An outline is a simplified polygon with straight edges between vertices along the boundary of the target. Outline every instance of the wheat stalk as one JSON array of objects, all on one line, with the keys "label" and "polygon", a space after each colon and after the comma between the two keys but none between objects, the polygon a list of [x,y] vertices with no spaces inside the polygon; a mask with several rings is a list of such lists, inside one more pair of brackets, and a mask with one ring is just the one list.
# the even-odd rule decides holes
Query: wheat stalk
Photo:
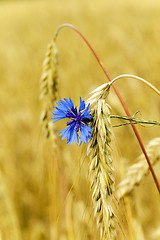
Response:
[{"label": "wheat stalk", "polygon": [[[139,161],[135,164],[128,168],[126,172],[127,172],[125,179],[119,184],[117,190],[117,194],[119,199],[129,194],[134,190],[135,186],[140,184],[140,183],[146,174],[147,175],[149,172],[149,167],[147,163],[146,163],[143,155],[142,154],[139,158]],[[155,138],[150,141],[146,148],[147,152],[153,166],[159,159],[160,161],[160,138]]]},{"label": "wheat stalk", "polygon": [[[112,166],[111,151],[111,142],[112,132],[110,118],[110,108],[103,98],[105,98],[108,93],[109,88],[106,88],[106,85],[105,85],[92,92],[92,96],[88,98],[87,102],[90,102],[93,116],[92,126],[93,130],[92,136],[92,140],[90,140],[87,151],[87,153],[90,157],[89,172],[90,183],[92,191],[92,201],[94,209],[94,214],[97,220],[97,225],[100,230],[101,238],[104,239],[116,239],[115,223],[115,219],[116,219],[111,203],[112,198],[112,194],[114,190],[114,174],[113,176],[114,171]],[[108,90],[104,92],[104,88]]]},{"label": "wheat stalk", "polygon": [[46,138],[50,138],[54,140],[55,136],[52,122],[50,118],[51,109],[55,104],[55,102],[57,98],[58,89],[57,88],[57,73],[58,57],[58,53],[55,41],[53,39],[52,41],[48,46],[46,54],[42,68],[42,73],[40,81],[40,87],[41,91],[40,98],[43,102],[43,110],[41,116],[41,120],[43,128],[43,131]]}]

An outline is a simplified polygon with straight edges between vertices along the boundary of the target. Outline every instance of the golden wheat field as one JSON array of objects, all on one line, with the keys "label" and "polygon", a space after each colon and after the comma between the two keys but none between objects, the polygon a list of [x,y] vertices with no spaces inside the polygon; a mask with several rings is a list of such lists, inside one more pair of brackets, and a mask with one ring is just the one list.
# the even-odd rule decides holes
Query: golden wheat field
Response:
[{"label": "golden wheat field", "polygon": [[[58,51],[58,65],[52,52],[46,56],[47,46],[51,43],[48,51],[52,51],[52,39],[59,25],[69,22],[81,31],[94,49],[110,75],[112,79],[123,74],[130,74],[138,76],[148,81],[160,90],[160,0],[143,0],[139,1],[123,0],[83,0],[79,1],[69,0],[38,1],[26,0],[22,1],[0,1],[0,151],[0,240],[123,240],[160,240],[160,201],[159,194],[141,149],[134,133],[130,125],[114,127],[125,122],[121,119],[111,119],[110,115],[126,116],[121,104],[112,87],[108,96],[104,97],[106,89],[96,90],[95,100],[87,98],[88,94],[102,84],[107,83],[108,80],[93,54],[79,35],[70,28],[62,28],[56,40],[56,47]],[[89,143],[78,146],[74,143],[69,145],[57,135],[57,131],[65,128],[62,122],[52,123],[52,103],[62,98],[71,98],[77,106],[80,96],[91,104],[93,116],[92,125],[95,130]],[[160,97],[146,85],[132,78],[124,78],[118,80],[115,84],[132,116],[138,111],[135,118],[143,120],[160,122]],[[137,124],[136,126],[149,157],[157,177],[160,183],[160,126],[143,124]],[[48,90],[54,99],[50,103],[50,96],[43,92],[46,82],[40,84],[42,72],[49,74],[56,71],[56,91]],[[42,111],[47,108],[48,117],[42,120]],[[53,60],[50,67],[49,60]],[[42,63],[46,60],[42,69]]]}]

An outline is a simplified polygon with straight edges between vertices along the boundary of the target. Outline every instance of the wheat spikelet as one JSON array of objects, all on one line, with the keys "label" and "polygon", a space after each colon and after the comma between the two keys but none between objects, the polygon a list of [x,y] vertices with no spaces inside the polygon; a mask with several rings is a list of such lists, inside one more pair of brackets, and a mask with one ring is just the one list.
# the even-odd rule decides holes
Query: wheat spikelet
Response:
[{"label": "wheat spikelet", "polygon": [[46,54],[42,69],[42,75],[40,80],[40,84],[41,92],[40,97],[43,101],[43,109],[42,113],[41,118],[43,129],[44,134],[46,138],[50,137],[53,141],[55,137],[52,121],[50,119],[50,115],[51,109],[55,104],[55,102],[57,98],[57,73],[58,57],[58,53],[55,41],[53,40],[49,45]]},{"label": "wheat spikelet", "polygon": [[89,143],[88,149],[87,150],[87,154],[90,155],[90,160],[89,173],[90,181],[92,192],[92,200],[94,208],[94,214],[97,220],[97,223],[100,230],[101,238],[104,239],[116,239],[115,222],[116,217],[113,211],[112,204],[111,205],[112,198],[112,194],[114,190],[114,178],[113,173],[114,171],[112,166],[111,151],[111,140],[112,132],[110,120],[110,112],[109,107],[106,103],[104,99],[99,99],[95,105],[92,113],[93,115],[93,120],[92,124],[93,130],[92,139]]},{"label": "wheat spikelet", "polygon": [[89,93],[89,95],[86,100],[86,104],[90,104],[90,107],[93,108],[94,108],[94,107],[98,102],[101,98],[101,100],[103,99],[105,100],[109,93],[110,87],[110,83],[106,83],[102,85],[96,88],[96,89]]},{"label": "wheat spikelet", "polygon": [[[138,162],[127,169],[127,174],[125,179],[118,185],[117,194],[119,199],[131,193],[134,189],[136,185],[139,185],[145,175],[149,173],[149,167],[145,160],[143,155],[141,155]],[[146,148],[147,152],[153,166],[160,158],[160,138],[156,138],[152,140],[149,143]]]}]

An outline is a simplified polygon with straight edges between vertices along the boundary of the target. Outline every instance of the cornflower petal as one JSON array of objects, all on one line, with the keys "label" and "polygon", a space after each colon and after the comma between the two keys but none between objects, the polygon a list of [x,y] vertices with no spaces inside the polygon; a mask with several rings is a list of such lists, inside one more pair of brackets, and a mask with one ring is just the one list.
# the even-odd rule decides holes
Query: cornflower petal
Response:
[{"label": "cornflower petal", "polygon": [[93,138],[90,136],[92,129],[91,127],[87,126],[83,125],[85,126],[82,126],[80,130],[81,130],[80,143],[81,146],[82,140],[86,145],[88,142],[89,137],[91,139]]},{"label": "cornflower petal", "polygon": [[62,117],[53,117],[50,119],[56,119],[52,122],[54,123],[62,119],[65,119]]},{"label": "cornflower petal", "polygon": [[60,109],[59,109],[56,107],[55,106],[56,110],[51,113],[54,115],[51,119],[55,119],[55,121],[53,122],[55,122],[62,119],[66,118],[66,113]]},{"label": "cornflower petal", "polygon": [[52,112],[54,115],[55,115],[60,116],[58,115],[65,116],[66,114],[66,113],[60,109],[56,108],[57,109]]},{"label": "cornflower petal", "polygon": [[85,118],[89,118],[89,119],[93,117],[90,115],[91,111],[89,111],[90,104],[89,103],[87,107],[83,112],[82,117]]},{"label": "cornflower petal", "polygon": [[82,100],[80,96],[80,103],[79,112],[83,111],[85,108],[85,101]]},{"label": "cornflower petal", "polygon": [[69,109],[65,106],[65,103],[61,98],[59,102],[57,102],[55,103],[59,106],[57,107],[55,107],[53,108],[60,109],[65,112],[66,111]]},{"label": "cornflower petal", "polygon": [[70,137],[69,141],[68,142],[69,146],[70,145],[75,141],[78,146],[79,141],[79,137],[77,131],[74,129],[71,134]]},{"label": "cornflower petal", "polygon": [[73,107],[74,109],[74,105],[72,100],[71,99],[71,98],[68,99],[64,98],[65,101],[68,107],[72,109]]},{"label": "cornflower petal", "polygon": [[[60,132],[59,136],[62,136],[62,140],[63,140],[68,137],[69,134],[70,133],[70,126],[60,131],[57,131]],[[62,135],[63,135],[63,136]]]},{"label": "cornflower petal", "polygon": [[67,138],[67,144],[71,145],[75,140],[76,144],[80,146],[83,141],[86,145],[88,143],[88,139],[92,139],[91,135],[92,129],[89,125],[90,118],[94,117],[90,115],[91,111],[89,111],[89,106],[91,105],[86,106],[84,101],[83,101],[80,96],[80,102],[79,109],[78,111],[76,106],[75,108],[73,102],[70,97],[69,99],[64,98],[64,100],[60,99],[60,101],[56,103],[59,106],[54,107],[55,109],[52,113],[54,116],[52,118],[55,122],[62,119],[70,119],[67,123],[67,127],[59,132],[60,132],[59,136],[63,136],[62,137],[61,141]]}]

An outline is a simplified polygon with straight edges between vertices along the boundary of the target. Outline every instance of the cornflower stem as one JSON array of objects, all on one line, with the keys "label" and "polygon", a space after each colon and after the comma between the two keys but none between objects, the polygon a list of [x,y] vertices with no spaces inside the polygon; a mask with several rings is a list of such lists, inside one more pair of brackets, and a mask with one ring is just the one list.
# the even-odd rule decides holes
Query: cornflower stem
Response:
[{"label": "cornflower stem", "polygon": [[[72,29],[80,35],[80,36],[85,42],[90,49],[101,67],[109,81],[110,82],[112,82],[112,80],[109,74],[104,66],[100,60],[100,59],[88,41],[80,31],[74,26],[70,24],[67,23],[60,25],[57,30],[53,38],[53,39],[55,42],[60,30],[63,28],[67,27]],[[153,168],[151,164],[150,160],[144,146],[140,136],[137,130],[137,129],[134,124],[132,124],[133,122],[134,121],[130,120],[131,125],[134,132],[136,136],[141,148],[149,166],[151,173],[160,195],[160,185],[157,178]],[[113,82],[112,85],[112,86],[123,107],[125,112],[130,119],[131,117],[131,116],[120,94],[114,84]]]}]

